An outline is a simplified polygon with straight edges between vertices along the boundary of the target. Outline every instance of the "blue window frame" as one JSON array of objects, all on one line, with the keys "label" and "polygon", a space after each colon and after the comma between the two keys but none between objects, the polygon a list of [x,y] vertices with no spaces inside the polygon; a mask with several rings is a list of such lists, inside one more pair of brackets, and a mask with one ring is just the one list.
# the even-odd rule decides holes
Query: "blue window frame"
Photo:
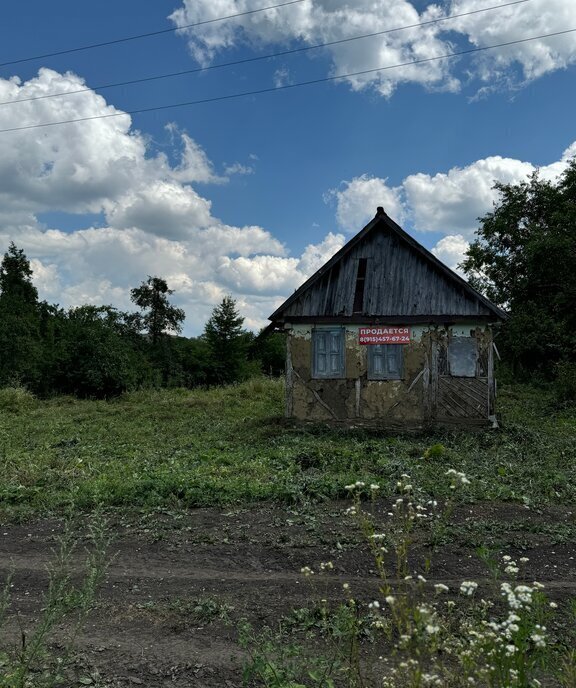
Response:
[{"label": "blue window frame", "polygon": [[334,328],[332,329],[314,329],[312,332],[312,353],[313,361],[312,378],[345,378],[345,332],[343,328]]},{"label": "blue window frame", "polygon": [[401,379],[403,374],[403,345],[397,344],[381,344],[377,345],[370,345],[367,347],[368,351],[368,379],[377,380]]}]

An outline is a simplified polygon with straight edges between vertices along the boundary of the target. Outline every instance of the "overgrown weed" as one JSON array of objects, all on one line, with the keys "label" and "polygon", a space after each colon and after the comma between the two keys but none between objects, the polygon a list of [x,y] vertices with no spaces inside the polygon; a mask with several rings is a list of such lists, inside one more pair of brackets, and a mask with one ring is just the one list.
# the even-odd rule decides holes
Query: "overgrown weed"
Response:
[{"label": "overgrown weed", "polygon": [[[472,483],[464,473],[451,468],[444,473],[450,496],[440,504],[428,498],[408,474],[402,474],[395,484],[396,497],[382,524],[374,515],[373,504],[381,489],[380,484],[357,481],[346,486],[354,502],[345,512],[356,523],[370,549],[377,574],[377,592],[368,600],[349,583],[343,583],[343,601],[335,605],[319,594],[320,581],[335,569],[330,561],[313,568],[305,565],[301,572],[313,587],[313,607],[297,610],[280,622],[277,629],[267,628],[256,635],[249,625],[241,627],[241,638],[249,653],[245,674],[267,688],[301,688],[345,686],[349,688],[406,688],[484,686],[491,688],[538,688],[546,678],[547,685],[570,686],[574,678],[575,656],[568,650],[561,655],[560,670],[554,671],[559,659],[550,625],[559,605],[548,601],[539,582],[527,583],[529,558],[517,558],[485,549],[478,553],[491,577],[487,580],[461,580],[457,585],[427,579],[430,561],[415,569],[411,553],[416,531],[432,532],[438,523],[448,522],[456,503],[464,498]],[[293,629],[305,631],[306,645],[299,644]]]},{"label": "overgrown weed", "polygon": [[18,414],[26,412],[33,408],[36,403],[36,398],[30,391],[21,385],[16,384],[8,387],[0,388],[0,411],[11,412],[9,413]]},{"label": "overgrown weed", "polygon": [[[97,592],[102,582],[110,560],[111,537],[104,519],[97,513],[89,522],[87,539],[86,558],[80,583],[73,583],[73,556],[79,544],[69,528],[64,532],[48,569],[48,587],[38,619],[31,627],[25,626],[20,617],[16,616],[19,628],[19,637],[11,646],[0,649],[0,685],[4,688],[52,688],[65,682],[72,660],[78,637],[96,603]],[[10,618],[12,576],[9,576],[0,599],[0,630]],[[49,645],[56,631],[60,649],[56,655]],[[66,638],[62,636],[61,628],[64,623],[67,627]]]}]

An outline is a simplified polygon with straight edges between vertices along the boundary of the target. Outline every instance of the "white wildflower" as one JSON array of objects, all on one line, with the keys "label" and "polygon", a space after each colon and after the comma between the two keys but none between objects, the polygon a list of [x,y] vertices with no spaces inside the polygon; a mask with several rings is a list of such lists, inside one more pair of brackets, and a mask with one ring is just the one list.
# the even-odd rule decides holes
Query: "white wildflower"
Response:
[{"label": "white wildflower", "polygon": [[472,596],[475,592],[479,584],[474,581],[463,581],[460,586],[460,592],[464,595],[468,596]]}]

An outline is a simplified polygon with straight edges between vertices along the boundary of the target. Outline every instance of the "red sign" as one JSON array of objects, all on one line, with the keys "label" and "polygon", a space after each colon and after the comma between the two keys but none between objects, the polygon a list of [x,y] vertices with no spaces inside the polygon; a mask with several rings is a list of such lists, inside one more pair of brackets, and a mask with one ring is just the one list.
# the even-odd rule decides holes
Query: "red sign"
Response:
[{"label": "red sign", "polygon": [[385,344],[410,344],[410,328],[405,326],[374,326],[370,327],[359,327],[359,343],[364,345]]}]

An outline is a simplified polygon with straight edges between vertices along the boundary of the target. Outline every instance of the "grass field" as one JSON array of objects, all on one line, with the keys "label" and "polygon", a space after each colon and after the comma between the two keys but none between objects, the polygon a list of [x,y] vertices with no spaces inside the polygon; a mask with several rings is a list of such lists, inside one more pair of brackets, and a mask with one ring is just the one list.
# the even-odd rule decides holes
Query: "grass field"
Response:
[{"label": "grass field", "polygon": [[[501,429],[471,434],[444,431],[407,435],[296,425],[283,419],[282,381],[262,379],[225,389],[140,391],[106,402],[61,398],[44,401],[0,390],[0,580],[11,574],[10,586],[0,591],[0,685],[4,688],[80,687],[213,688],[294,688],[457,687],[474,685],[497,688],[576,687],[576,595],[576,408],[558,406],[550,394],[532,387],[504,387],[499,398]],[[535,587],[532,602],[521,608],[496,658],[483,621],[500,624],[506,609],[499,587],[508,580],[513,585],[542,581],[555,613]],[[94,556],[86,566],[84,547],[93,548],[87,533],[104,513],[112,560],[105,574]],[[436,500],[451,517],[414,525],[405,514],[389,519],[399,495],[406,498],[397,512]],[[78,544],[48,577],[46,568],[66,531]],[[389,550],[378,564],[370,552],[371,529],[381,528]],[[363,480],[358,515],[344,515],[352,494],[344,486]],[[455,498],[446,469],[464,473],[469,480]],[[483,637],[468,660],[464,628]],[[388,616],[373,603],[393,597],[396,611]],[[478,595],[458,592],[463,580],[478,583]],[[370,482],[379,484],[376,500],[367,499]],[[444,603],[435,594],[437,585],[448,587]],[[532,638],[544,633],[547,645],[540,649]],[[382,564],[388,572],[385,583],[377,571]],[[66,650],[69,636],[76,637],[73,651]],[[83,569],[89,574],[83,588],[79,578]],[[101,583],[96,604],[93,597],[95,582]],[[519,571],[507,575],[510,560]],[[319,562],[331,562],[320,576]]]},{"label": "grass field", "polygon": [[576,411],[556,408],[551,397],[540,390],[517,387],[503,390],[499,400],[502,430],[474,434],[441,432],[416,436],[390,436],[362,430],[340,431],[318,426],[301,428],[282,421],[283,392],[280,380],[255,380],[236,387],[210,390],[171,390],[135,392],[111,401],[83,401],[68,397],[36,402],[19,410],[0,412],[0,508],[6,517],[92,509],[95,505],[131,507],[181,506],[192,507],[274,500],[289,502],[346,496],[342,486],[359,478],[382,481],[384,494],[402,472],[412,473],[424,490],[437,497],[446,496],[437,480],[438,468],[448,464],[472,477],[471,500],[512,500],[536,505],[574,502],[576,494]]}]

